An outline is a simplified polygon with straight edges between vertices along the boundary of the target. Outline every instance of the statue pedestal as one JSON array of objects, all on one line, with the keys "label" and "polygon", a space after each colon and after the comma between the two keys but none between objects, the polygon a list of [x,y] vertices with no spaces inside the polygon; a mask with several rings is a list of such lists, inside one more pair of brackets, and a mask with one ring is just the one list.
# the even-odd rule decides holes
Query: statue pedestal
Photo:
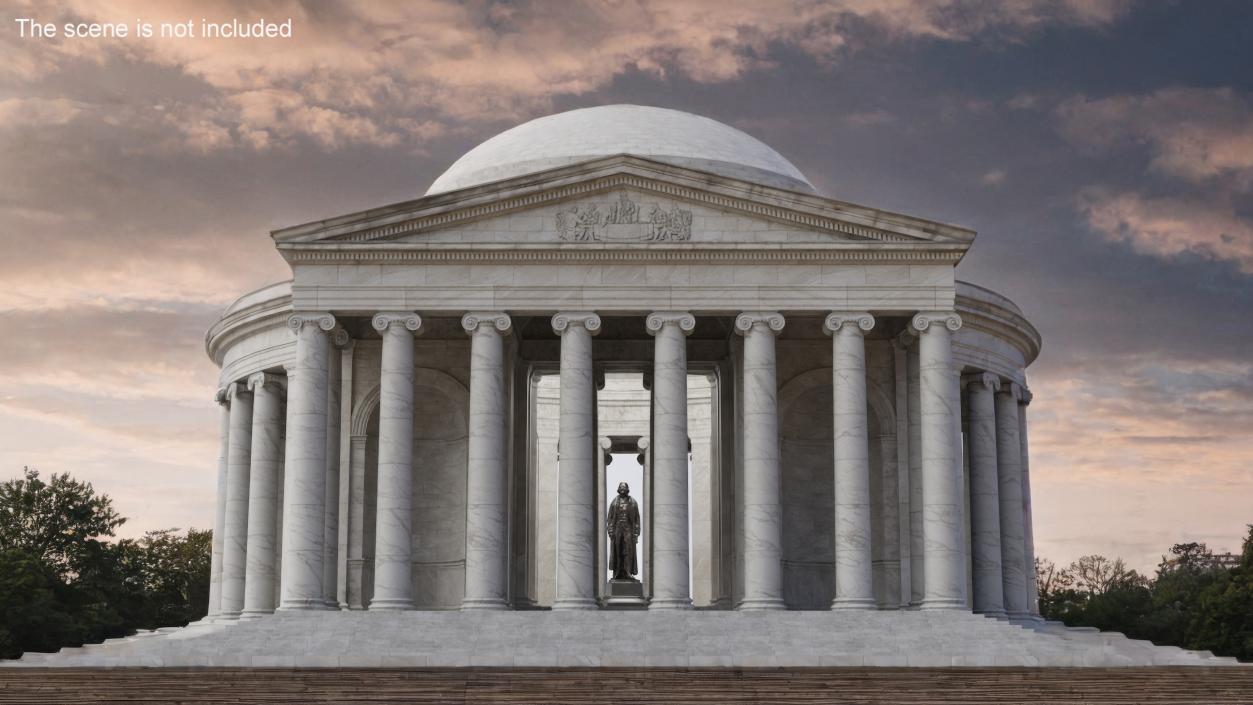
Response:
[{"label": "statue pedestal", "polygon": [[647,602],[644,596],[643,584],[639,580],[614,579],[607,582],[606,596],[602,606],[607,609],[647,609]]}]

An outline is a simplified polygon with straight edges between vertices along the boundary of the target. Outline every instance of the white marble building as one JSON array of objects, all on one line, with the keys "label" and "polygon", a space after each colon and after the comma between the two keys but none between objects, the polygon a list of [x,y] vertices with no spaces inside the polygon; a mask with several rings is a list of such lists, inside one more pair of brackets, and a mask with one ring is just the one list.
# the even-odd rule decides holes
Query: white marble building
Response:
[{"label": "white marble building", "polygon": [[[836,200],[818,193],[795,167],[770,147],[727,125],[679,111],[607,105],[529,121],[486,141],[454,163],[421,198],[277,230],[271,235],[293,278],[240,297],[206,334],[207,353],[220,368],[221,446],[209,618],[155,648],[133,638],[96,661],[207,665],[907,665],[1210,663],[1213,659],[1075,632],[1039,621],[1034,593],[1026,370],[1039,352],[1040,336],[1009,298],[955,278],[955,268],[976,238],[969,229]],[[637,453],[642,464],[642,566],[649,611],[615,611],[605,601],[605,456]],[[650,648],[636,652],[600,637],[606,629],[625,629]]]}]

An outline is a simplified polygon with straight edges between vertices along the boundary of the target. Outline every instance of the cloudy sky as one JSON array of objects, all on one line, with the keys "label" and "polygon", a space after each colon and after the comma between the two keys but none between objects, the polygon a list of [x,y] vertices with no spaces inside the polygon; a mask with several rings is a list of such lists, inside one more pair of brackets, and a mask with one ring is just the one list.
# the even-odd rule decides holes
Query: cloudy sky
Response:
[{"label": "cloudy sky", "polygon": [[[81,1],[46,4],[0,1],[0,464],[0,478],[16,477],[24,465],[83,477],[114,497],[132,535],[153,528],[211,525],[216,449],[215,369],[203,352],[203,333],[226,304],[241,293],[289,275],[266,233],[273,228],[416,197],[460,153],[518,121],[574,107],[629,102],[688,110],[729,123],[773,145],[832,197],[973,227],[981,234],[958,274],[1016,299],[1045,336],[1044,352],[1030,371],[1032,468],[1038,554],[1062,563],[1089,552],[1121,557],[1149,569],[1173,541],[1196,540],[1233,551],[1253,517],[1253,41],[1253,10],[1247,3],[869,0],[822,4],[805,2],[395,3]],[[44,21],[161,22],[292,19],[294,38],[259,40],[128,39],[21,38],[18,17]]]}]

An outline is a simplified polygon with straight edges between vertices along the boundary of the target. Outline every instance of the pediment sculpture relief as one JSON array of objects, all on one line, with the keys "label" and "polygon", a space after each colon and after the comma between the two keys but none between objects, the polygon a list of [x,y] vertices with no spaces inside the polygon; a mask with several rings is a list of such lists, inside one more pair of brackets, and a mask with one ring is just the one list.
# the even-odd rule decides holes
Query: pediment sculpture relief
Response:
[{"label": "pediment sculpture relief", "polygon": [[562,241],[575,242],[650,242],[687,241],[691,239],[692,212],[672,205],[667,210],[659,204],[653,204],[645,211],[623,191],[616,202],[604,209],[597,204],[570,205],[556,214],[556,227],[558,236]]}]

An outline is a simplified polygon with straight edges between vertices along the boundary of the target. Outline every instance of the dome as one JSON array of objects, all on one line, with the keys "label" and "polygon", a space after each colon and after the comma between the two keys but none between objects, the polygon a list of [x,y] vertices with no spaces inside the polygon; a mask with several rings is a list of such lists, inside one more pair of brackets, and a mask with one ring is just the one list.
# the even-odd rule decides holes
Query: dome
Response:
[{"label": "dome", "polygon": [[815,189],[796,167],[769,146],[739,130],[708,118],[676,110],[636,105],[611,105],[573,110],[532,120],[500,133],[471,149],[435,180],[425,195],[433,195],[612,155],[629,154],[769,186],[812,193]]}]

